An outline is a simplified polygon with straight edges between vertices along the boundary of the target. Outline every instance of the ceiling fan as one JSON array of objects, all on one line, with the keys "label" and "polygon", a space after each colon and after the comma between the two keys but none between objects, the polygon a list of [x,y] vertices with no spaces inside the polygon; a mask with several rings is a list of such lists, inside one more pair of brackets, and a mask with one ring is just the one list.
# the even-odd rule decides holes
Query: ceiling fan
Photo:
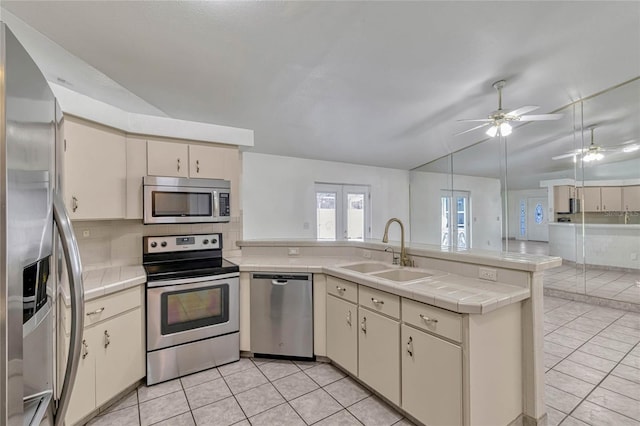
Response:
[{"label": "ceiling fan", "polygon": [[523,115],[533,111],[539,108],[539,106],[524,106],[510,111],[502,108],[502,90],[506,83],[506,80],[500,80],[491,85],[498,91],[498,109],[489,114],[488,118],[482,119],[463,119],[457,121],[472,122],[484,122],[482,124],[467,130],[454,134],[457,136],[483,127],[490,126],[485,133],[491,137],[495,137],[496,135],[507,136],[511,134],[512,128],[509,123],[515,121],[523,122],[528,121],[536,121],[557,120],[562,118],[562,114]]},{"label": "ceiling fan", "polygon": [[605,148],[595,144],[594,139],[594,133],[595,127],[590,127],[591,137],[591,141],[588,148],[580,148],[564,154],[552,157],[552,160],[558,160],[573,157],[573,161],[577,162],[578,156],[582,155],[582,159],[584,162],[599,161],[604,158],[603,152],[618,152],[629,153],[634,152],[640,149],[640,145],[630,143],[635,140],[628,141],[622,144],[611,147]]}]

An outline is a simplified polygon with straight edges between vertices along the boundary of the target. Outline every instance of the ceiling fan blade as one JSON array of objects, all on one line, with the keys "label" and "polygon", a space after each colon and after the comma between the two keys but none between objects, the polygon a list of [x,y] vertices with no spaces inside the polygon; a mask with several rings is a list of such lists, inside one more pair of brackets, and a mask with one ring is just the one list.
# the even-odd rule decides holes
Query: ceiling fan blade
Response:
[{"label": "ceiling fan blade", "polygon": [[567,153],[569,154],[565,154],[557,156],[552,157],[552,160],[556,160],[573,157],[579,155],[579,153]]},{"label": "ceiling fan blade", "polygon": [[469,129],[455,134],[453,135],[456,136],[467,133],[480,128],[485,127],[491,124],[492,124],[493,121],[491,121]]},{"label": "ceiling fan blade", "polygon": [[539,106],[523,106],[511,111],[506,114],[506,115],[513,116],[522,116],[522,115],[540,108]]},{"label": "ceiling fan blade", "polygon": [[463,122],[490,122],[494,120],[492,119],[487,118],[485,119],[460,119],[456,121]]},{"label": "ceiling fan blade", "polygon": [[543,114],[539,115],[524,115],[519,118],[519,121],[543,121],[558,120],[562,118],[564,114]]}]

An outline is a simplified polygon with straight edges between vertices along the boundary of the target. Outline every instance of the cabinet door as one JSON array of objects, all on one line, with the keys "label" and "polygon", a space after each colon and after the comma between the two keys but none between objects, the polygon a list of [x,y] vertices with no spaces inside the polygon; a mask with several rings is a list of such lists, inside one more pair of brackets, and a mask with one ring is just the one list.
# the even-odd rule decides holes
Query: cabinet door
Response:
[{"label": "cabinet door", "polygon": [[358,339],[357,326],[357,305],[348,302],[327,294],[326,305],[326,351],[329,358],[354,375],[358,374],[358,359],[357,354],[358,350],[357,343]]},{"label": "cabinet door", "polygon": [[569,212],[569,198],[572,198],[571,194],[573,187],[566,185],[561,186],[554,186],[554,211],[557,213],[565,213]]},{"label": "cabinet door", "polygon": [[188,145],[179,143],[147,140],[147,174],[151,176],[188,177]]},{"label": "cabinet door", "polygon": [[98,346],[96,350],[96,402],[98,406],[103,404],[132,384],[144,377],[144,356],[142,340],[142,318],[141,309],[138,308],[94,326],[98,334]]},{"label": "cabinet door", "polygon": [[142,179],[147,173],[147,159],[146,140],[127,136],[126,141],[126,156],[127,160],[126,165],[126,210],[125,219],[142,219],[143,215],[142,198],[143,200],[142,189]]},{"label": "cabinet door", "polygon": [[622,188],[623,198],[623,207],[625,211],[640,211],[640,185],[633,186],[627,186]]},{"label": "cabinet door", "polygon": [[[83,339],[78,369],[75,380],[67,413],[65,418],[66,424],[71,425],[83,418],[93,411],[96,407],[95,380],[95,374],[96,370],[95,366],[97,350],[97,341],[95,328],[86,328],[83,332]],[[69,339],[67,336],[65,344],[68,349]]]},{"label": "cabinet door", "polygon": [[601,198],[600,187],[585,187],[582,189],[583,197],[583,210],[586,212],[597,212],[601,211]]},{"label": "cabinet door", "polygon": [[462,424],[462,351],[460,347],[429,334],[402,324],[402,408],[421,422],[427,425],[446,425],[450,426]]},{"label": "cabinet door", "polygon": [[195,145],[189,145],[189,177],[194,178],[221,179],[232,180],[239,171],[239,156],[238,149],[234,147],[226,147]]},{"label": "cabinet door", "polygon": [[71,219],[109,219],[124,218],[125,214],[126,149],[124,134],[92,124],[84,124],[67,119],[64,126],[65,138],[64,167],[64,184],[65,202]]},{"label": "cabinet door", "polygon": [[616,211],[618,212],[622,210],[622,192],[621,187],[601,187],[601,211]]},{"label": "cabinet door", "polygon": [[359,326],[358,347],[358,377],[388,399],[395,404],[400,405],[400,329],[399,322],[363,308],[359,306],[358,311]]}]

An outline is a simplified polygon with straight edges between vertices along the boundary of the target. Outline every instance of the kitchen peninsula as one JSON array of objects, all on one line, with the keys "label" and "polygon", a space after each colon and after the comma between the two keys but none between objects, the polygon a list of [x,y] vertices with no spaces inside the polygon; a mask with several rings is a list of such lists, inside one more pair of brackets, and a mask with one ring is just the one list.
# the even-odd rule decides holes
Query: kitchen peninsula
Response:
[{"label": "kitchen peninsula", "polygon": [[[374,240],[360,241],[270,240],[238,242],[243,254],[227,258],[240,266],[241,332],[241,350],[250,352],[250,272],[313,272],[314,320],[314,352],[316,356],[325,357],[368,386],[385,399],[425,424],[541,424],[546,416],[544,396],[542,277],[544,270],[559,266],[561,258],[474,250],[457,251],[437,246],[408,244],[407,253],[415,263],[415,268],[403,268],[391,264],[392,254],[384,251],[386,245]],[[376,334],[377,325],[386,330],[384,334]]]}]

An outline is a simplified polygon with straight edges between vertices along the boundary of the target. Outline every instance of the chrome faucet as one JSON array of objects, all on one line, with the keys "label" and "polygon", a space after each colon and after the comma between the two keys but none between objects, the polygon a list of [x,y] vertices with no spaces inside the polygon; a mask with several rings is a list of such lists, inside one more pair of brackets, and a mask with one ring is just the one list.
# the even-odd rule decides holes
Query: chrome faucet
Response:
[{"label": "chrome faucet", "polygon": [[404,227],[402,222],[397,218],[392,218],[387,221],[385,227],[384,234],[382,240],[383,243],[388,243],[388,231],[389,227],[392,222],[396,222],[400,225],[401,233],[401,241],[400,264],[402,266],[412,266],[413,262],[409,258],[406,253],[404,235]]}]

